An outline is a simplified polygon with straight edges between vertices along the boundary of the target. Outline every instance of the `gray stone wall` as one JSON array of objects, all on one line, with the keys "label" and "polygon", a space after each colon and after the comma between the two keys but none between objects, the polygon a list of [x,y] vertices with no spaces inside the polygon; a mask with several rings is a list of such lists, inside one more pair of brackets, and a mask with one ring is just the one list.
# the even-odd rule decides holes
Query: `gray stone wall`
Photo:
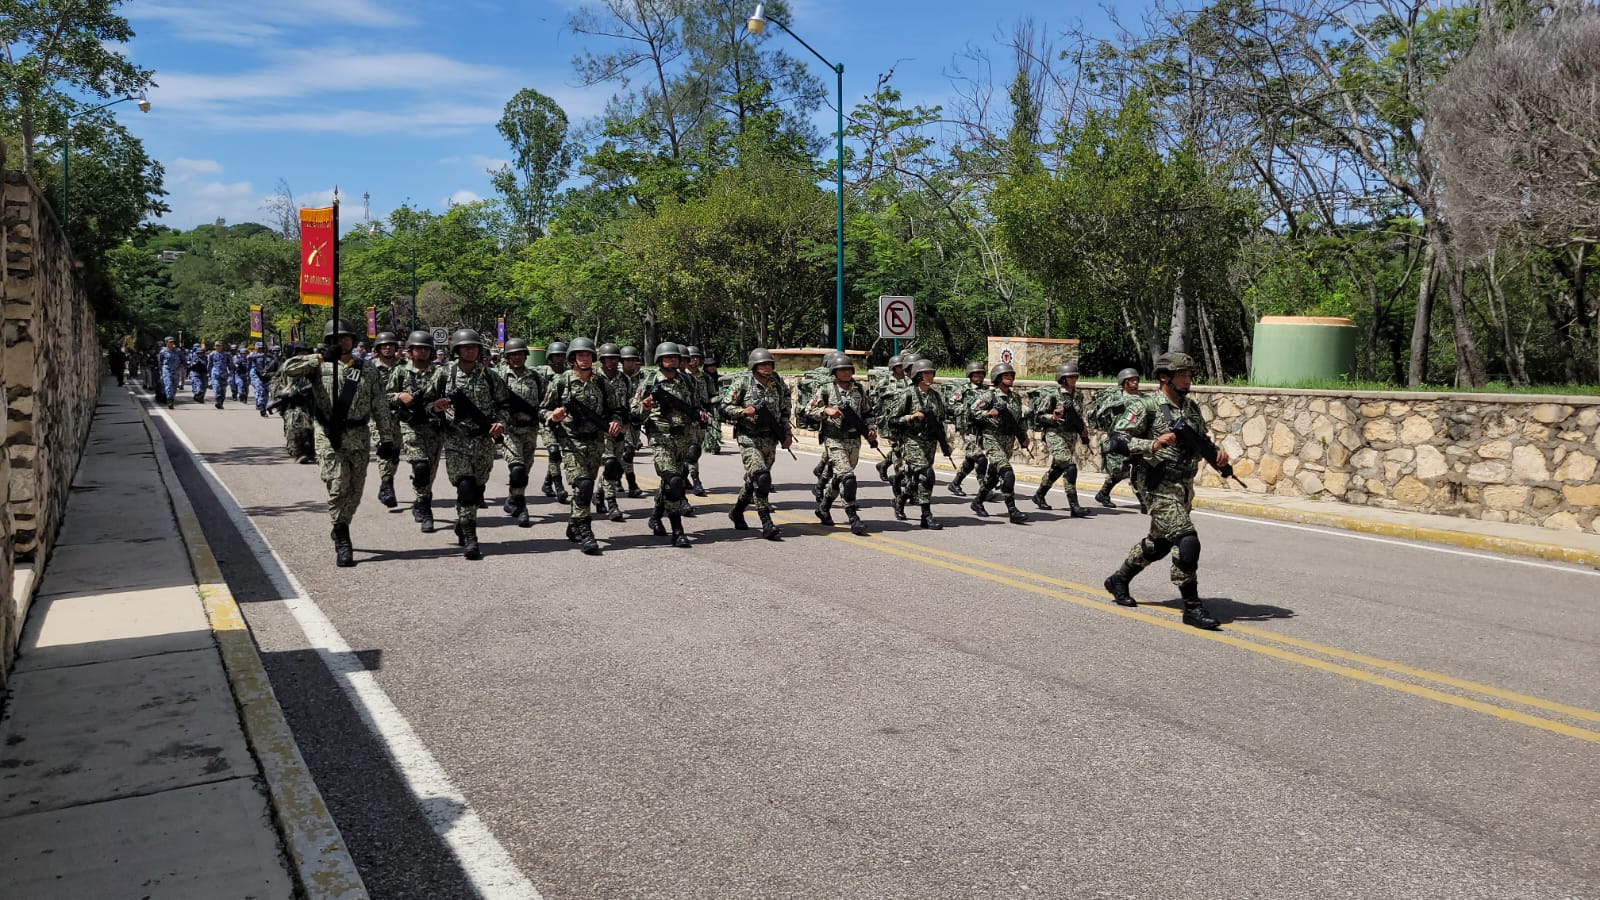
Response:
[{"label": "gray stone wall", "polygon": [[0,615],[0,674],[8,670],[30,597],[12,595],[12,564],[41,567],[48,557],[96,405],[101,364],[94,316],[76,272],[74,260],[50,208],[26,176],[6,169],[0,156],[0,259],[0,306],[3,310],[0,345],[7,413],[5,448],[4,546],[0,546],[9,601]]}]

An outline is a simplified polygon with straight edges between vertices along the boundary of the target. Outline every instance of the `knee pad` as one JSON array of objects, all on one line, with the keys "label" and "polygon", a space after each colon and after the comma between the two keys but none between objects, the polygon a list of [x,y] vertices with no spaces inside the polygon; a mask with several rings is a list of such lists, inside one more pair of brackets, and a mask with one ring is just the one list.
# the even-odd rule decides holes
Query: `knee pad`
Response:
[{"label": "knee pad", "polygon": [[933,468],[930,466],[919,471],[919,478],[924,489],[930,490],[934,487],[935,481],[935,473]]},{"label": "knee pad", "polygon": [[674,502],[682,502],[686,496],[686,484],[683,475],[675,474],[667,477],[663,485],[662,494],[665,498]]},{"label": "knee pad", "polygon": [[703,452],[703,448],[698,442],[690,446],[687,453],[687,460],[691,463],[697,462],[701,457]]},{"label": "knee pad", "polygon": [[431,471],[429,461],[425,460],[415,460],[410,462],[412,486],[419,491],[425,491],[431,483]]},{"label": "knee pad", "polygon": [[999,471],[999,475],[1000,483],[1006,493],[1010,493],[1014,492],[1015,484],[1015,476],[1014,469],[1008,465],[1003,467]]},{"label": "knee pad", "polygon": [[852,473],[844,476],[839,480],[839,489],[840,493],[848,504],[854,504],[857,499],[857,494],[858,484],[856,476]]},{"label": "knee pad", "polygon": [[622,477],[624,470],[622,462],[616,458],[610,458],[605,463],[603,472],[605,479],[612,481],[617,481]]},{"label": "knee pad", "polygon": [[529,484],[530,478],[527,466],[520,464],[515,464],[508,467],[509,485],[512,488],[524,488]]},{"label": "knee pad", "polygon": [[981,455],[977,457],[976,466],[978,473],[982,476],[986,476],[990,468],[987,457]]},{"label": "knee pad", "polygon": [[595,486],[595,479],[587,477],[578,479],[573,486],[573,502],[580,507],[587,507],[592,503]]},{"label": "knee pad", "polygon": [[1065,478],[1068,482],[1076,482],[1079,474],[1078,467],[1076,462],[1069,462],[1063,466],[1062,471]]},{"label": "knee pad", "polygon": [[1201,544],[1197,534],[1190,532],[1179,537],[1176,543],[1177,553],[1173,564],[1180,570],[1189,574],[1197,572],[1200,558]]},{"label": "knee pad", "polygon": [[825,457],[815,465],[813,469],[813,475],[818,478],[822,478],[828,466],[828,459]]},{"label": "knee pad", "polygon": [[548,458],[552,469],[560,464],[562,457],[562,453],[559,446],[552,445],[547,449]]},{"label": "knee pad", "polygon": [[464,476],[456,482],[457,499],[459,504],[463,506],[474,506],[484,498],[484,487],[474,476]]},{"label": "knee pad", "polygon": [[1165,557],[1172,548],[1172,543],[1165,539],[1154,539],[1147,537],[1141,541],[1143,557],[1147,563],[1153,563]]},{"label": "knee pad", "polygon": [[753,491],[756,496],[764,498],[769,496],[773,488],[770,470],[762,470],[752,475],[750,479]]}]

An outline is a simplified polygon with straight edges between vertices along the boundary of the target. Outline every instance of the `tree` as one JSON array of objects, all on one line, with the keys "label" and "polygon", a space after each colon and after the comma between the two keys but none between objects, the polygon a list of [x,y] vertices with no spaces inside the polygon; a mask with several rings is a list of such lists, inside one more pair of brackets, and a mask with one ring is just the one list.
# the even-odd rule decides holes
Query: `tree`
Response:
[{"label": "tree", "polygon": [[510,146],[513,156],[512,163],[490,172],[492,184],[503,197],[509,213],[512,245],[521,246],[543,235],[557,190],[566,177],[574,159],[574,150],[567,140],[568,120],[565,112],[553,99],[533,89],[524,88],[506,104],[505,112],[497,127]]}]

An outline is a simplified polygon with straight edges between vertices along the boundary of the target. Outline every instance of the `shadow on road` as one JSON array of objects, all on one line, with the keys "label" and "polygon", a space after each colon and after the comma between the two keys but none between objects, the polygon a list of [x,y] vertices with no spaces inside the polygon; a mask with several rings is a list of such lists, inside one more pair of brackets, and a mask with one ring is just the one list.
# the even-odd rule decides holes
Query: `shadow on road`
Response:
[{"label": "shadow on road", "polygon": [[[1297,615],[1292,609],[1266,604],[1250,604],[1223,597],[1203,597],[1206,608],[1223,624],[1239,621],[1245,622],[1292,618]],[[1183,607],[1181,599],[1173,599],[1159,604],[1180,611]]]}]

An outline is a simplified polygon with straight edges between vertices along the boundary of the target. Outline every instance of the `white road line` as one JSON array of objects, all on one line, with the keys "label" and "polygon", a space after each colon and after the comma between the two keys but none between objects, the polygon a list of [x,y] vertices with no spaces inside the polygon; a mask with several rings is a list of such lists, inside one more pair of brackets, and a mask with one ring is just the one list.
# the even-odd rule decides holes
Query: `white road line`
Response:
[{"label": "white road line", "polygon": [[513,863],[508,853],[470,806],[382,688],[245,513],[232,491],[223,483],[167,411],[152,403],[151,413],[165,419],[267,575],[305,635],[369,728],[377,735],[409,787],[422,813],[451,851],[478,894],[486,900],[540,900],[538,891]]},{"label": "white road line", "polygon": [[1326,528],[1195,509],[1193,515],[1213,517],[1251,524],[1305,531],[1332,536],[1399,546],[1414,549],[1553,570],[1566,573],[1590,576],[1600,576],[1600,571],[1573,565],[1545,562],[1517,557],[1450,548],[1431,543],[1370,535],[1340,529]]}]

